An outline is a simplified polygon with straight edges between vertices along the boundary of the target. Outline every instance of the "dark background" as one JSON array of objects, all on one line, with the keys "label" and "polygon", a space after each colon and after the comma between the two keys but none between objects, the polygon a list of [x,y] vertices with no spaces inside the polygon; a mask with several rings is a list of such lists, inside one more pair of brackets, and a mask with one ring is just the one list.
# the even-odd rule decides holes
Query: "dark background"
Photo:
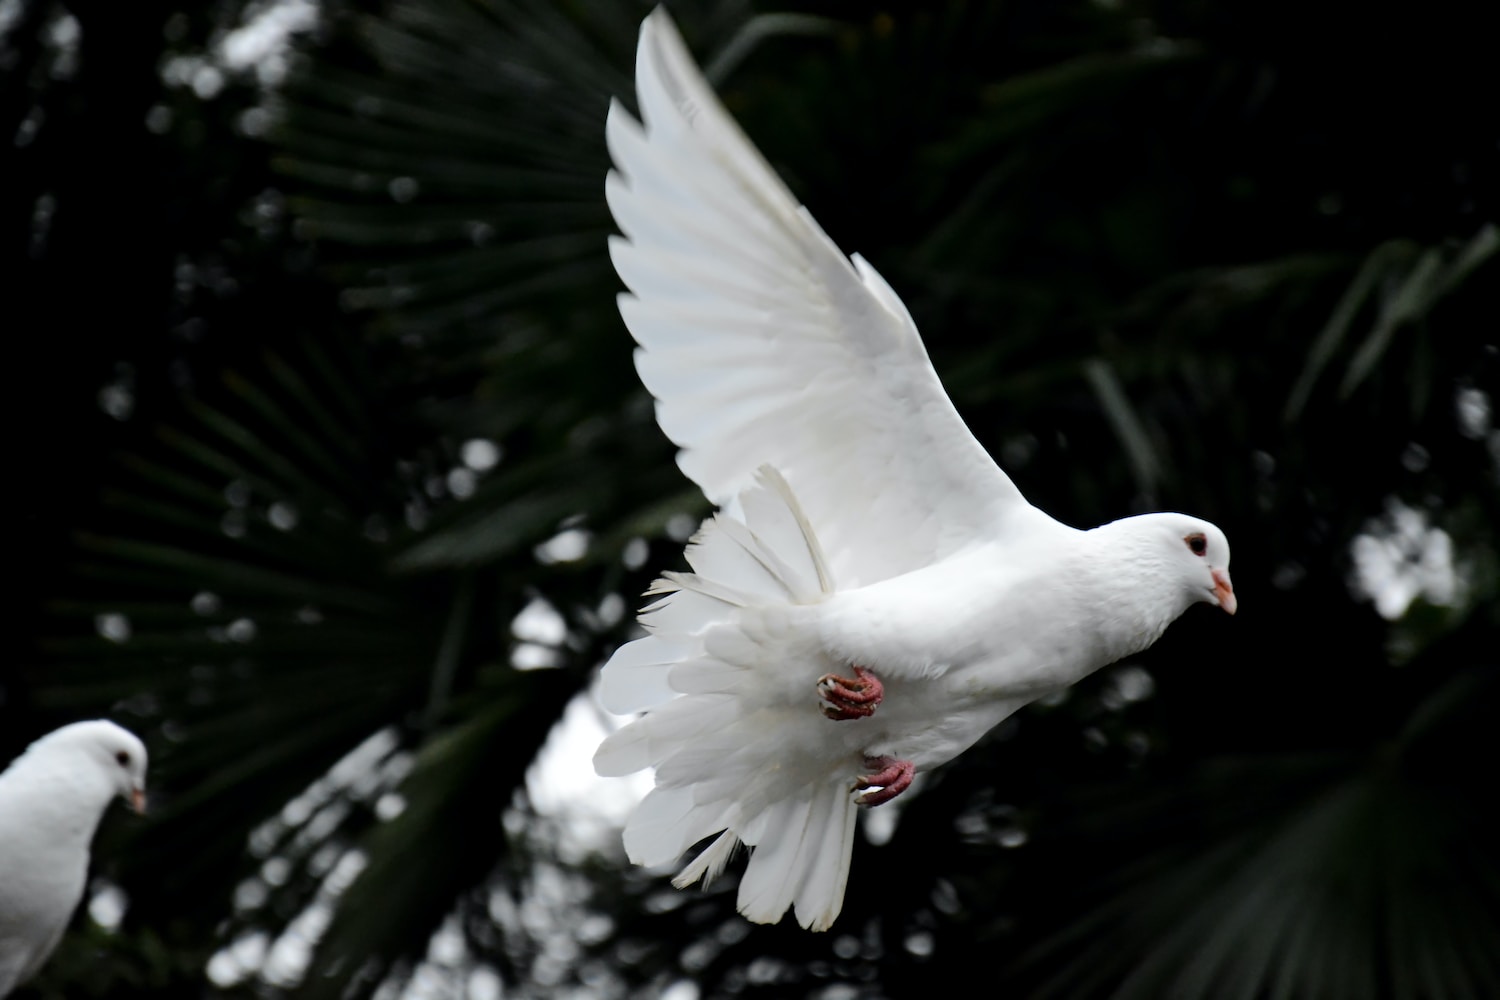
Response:
[{"label": "dark background", "polygon": [[[21,637],[0,671],[0,760],[58,724],[105,713],[142,734],[153,751],[153,817],[107,817],[96,865],[130,900],[123,924],[108,933],[85,916],[28,997],[370,994],[382,981],[456,990],[480,967],[518,995],[653,995],[684,979],[706,996],[902,996],[979,980],[1014,996],[1465,997],[1500,993],[1500,878],[1490,792],[1496,683],[1500,434],[1495,428],[1499,91],[1481,5],[1189,3],[670,4],[728,106],[837,243],[872,260],[910,306],[957,407],[1033,503],[1079,526],[1162,507],[1210,516],[1232,539],[1239,615],[1188,614],[1139,660],[1088,679],[1060,704],[1034,706],[910,795],[891,833],[858,843],[846,910],[830,935],[745,925],[733,915],[734,874],[708,893],[673,894],[659,874],[629,871],[612,839],[590,858],[558,851],[558,822],[530,804],[523,778],[553,726],[616,642],[652,573],[681,559],[668,525],[705,511],[655,426],[612,301],[602,121],[610,94],[629,101],[635,30],[648,5],[447,0],[322,7],[317,26],[297,33],[286,73],[227,60],[224,36],[265,9],[255,5],[13,1],[0,22],[0,262],[16,398],[11,466]],[[552,669],[516,670],[516,614],[541,598],[568,623],[566,638],[529,654]],[[303,960],[262,963],[256,950],[310,911],[328,917]],[[1357,551],[1413,592],[1377,611]],[[538,558],[536,546],[574,527],[590,538],[580,558]],[[319,777],[376,732],[349,780]],[[465,441],[500,447],[493,469],[465,464]],[[331,865],[354,850],[367,863],[351,884]],[[427,954],[442,924],[463,953]],[[244,962],[208,964],[236,940]]]}]

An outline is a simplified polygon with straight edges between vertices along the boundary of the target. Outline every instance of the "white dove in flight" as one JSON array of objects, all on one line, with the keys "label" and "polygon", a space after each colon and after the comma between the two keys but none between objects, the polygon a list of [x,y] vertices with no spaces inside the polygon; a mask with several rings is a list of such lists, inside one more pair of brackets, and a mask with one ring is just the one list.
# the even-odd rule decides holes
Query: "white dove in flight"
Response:
[{"label": "white dove in flight", "polygon": [[88,872],[91,841],[104,812],[117,796],[125,798],[139,812],[144,812],[147,753],[139,738],[112,722],[97,720],[67,725],[35,741],[0,776],[0,998],[33,976],[56,948],[82,896]]},{"label": "white dove in flight", "polygon": [[624,842],[630,860],[650,867],[674,861],[699,840],[718,835],[673,881],[679,887],[718,876],[740,842],[752,849],[738,892],[738,909],[752,922],[778,922],[790,906],[804,928],[827,930],[843,906],[858,808],[895,799],[920,772],[952,759],[1022,706],[1150,645],[1195,601],[1235,611],[1226,536],[1212,523],[1180,513],[1148,513],[1081,531],[1030,505],[967,429],[942,388],[907,309],[867,261],[844,255],[800,205],[712,94],[666,14],[658,8],[641,25],[636,70],[640,123],[615,102],[607,115],[607,201],[622,235],[610,242],[613,263],[627,287],[618,308],[638,345],[635,363],[684,471],[717,507],[685,551],[692,572],[664,572],[639,620],[649,635],[621,646],[603,669],[599,699],[615,714],[645,713],[602,741],[593,764],[606,777],[654,767],[655,785],[626,823]]}]

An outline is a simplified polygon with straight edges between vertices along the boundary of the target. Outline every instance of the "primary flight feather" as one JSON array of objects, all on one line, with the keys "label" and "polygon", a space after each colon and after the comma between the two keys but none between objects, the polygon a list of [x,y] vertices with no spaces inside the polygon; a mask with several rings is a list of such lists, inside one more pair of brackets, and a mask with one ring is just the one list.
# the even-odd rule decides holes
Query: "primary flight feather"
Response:
[{"label": "primary flight feather", "polygon": [[687,546],[688,572],[664,572],[639,620],[649,634],[621,647],[604,667],[599,697],[611,712],[644,714],[604,740],[593,761],[607,777],[655,767],[655,786],[625,826],[626,853],[636,864],[664,865],[706,837],[717,836],[674,880],[680,887],[719,874],[741,842],[751,849],[737,904],[749,920],[775,923],[790,907],[804,928],[827,929],[843,905],[857,809],[887,802],[907,789],[916,773],[952,759],[1017,708],[1153,643],[1187,607],[1202,600],[1235,611],[1226,538],[1207,521],[1175,513],[1139,515],[1081,532],[1031,506],[972,436],[945,394],[905,305],[868,262],[842,253],[792,195],[711,93],[666,14],[658,9],[642,23],[635,69],[640,122],[615,102],[605,128],[614,169],[606,179],[607,202],[623,235],[610,240],[611,260],[630,291],[620,297],[620,312],[637,343],[636,365],[684,471],[720,509]]}]

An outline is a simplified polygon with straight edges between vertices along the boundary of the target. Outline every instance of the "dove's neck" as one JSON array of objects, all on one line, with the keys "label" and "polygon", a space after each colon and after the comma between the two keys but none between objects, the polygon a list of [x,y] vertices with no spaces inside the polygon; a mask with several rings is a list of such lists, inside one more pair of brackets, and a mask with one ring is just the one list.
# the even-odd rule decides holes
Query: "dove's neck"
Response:
[{"label": "dove's neck", "polygon": [[0,809],[27,816],[27,826],[42,840],[61,849],[86,852],[103,814],[118,793],[110,776],[102,772],[95,760],[83,752],[54,747],[50,753],[28,752],[14,762],[0,778]]},{"label": "dove's neck", "polygon": [[1091,614],[1098,630],[1098,638],[1111,662],[1135,654],[1157,642],[1168,626],[1193,603],[1177,572],[1162,558],[1163,548],[1158,531],[1142,519],[1126,518],[1087,531],[1089,554],[1087,562],[1095,596]]}]

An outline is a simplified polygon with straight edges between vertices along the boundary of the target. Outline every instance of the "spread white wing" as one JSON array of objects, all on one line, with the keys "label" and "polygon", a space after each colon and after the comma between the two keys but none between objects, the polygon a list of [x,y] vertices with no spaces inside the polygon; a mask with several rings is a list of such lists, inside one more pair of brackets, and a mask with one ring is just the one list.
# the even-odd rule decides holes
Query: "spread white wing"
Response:
[{"label": "spread white wing", "polygon": [[643,124],[615,103],[608,116],[607,139],[615,168],[607,179],[607,200],[623,236],[611,239],[611,258],[630,291],[619,298],[623,318],[639,346],[635,360],[641,379],[656,399],[659,425],[680,448],[679,465],[716,505],[729,505],[764,463],[782,472],[808,516],[840,586],[866,584],[929,564],[975,541],[1018,532],[1045,515],[1030,506],[969,432],[943,390],[907,309],[888,285],[861,257],[846,258],[789,191],[712,94],[669,19],[658,9],[642,25],[635,78]]}]

